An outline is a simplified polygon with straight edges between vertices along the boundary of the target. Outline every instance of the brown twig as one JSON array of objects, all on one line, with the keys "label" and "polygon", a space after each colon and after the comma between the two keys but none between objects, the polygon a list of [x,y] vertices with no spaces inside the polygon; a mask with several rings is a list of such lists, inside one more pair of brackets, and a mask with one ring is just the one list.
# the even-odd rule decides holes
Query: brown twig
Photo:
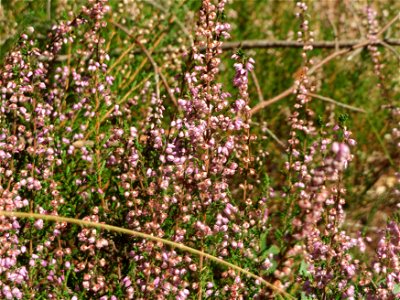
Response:
[{"label": "brown twig", "polygon": [[135,42],[141,49],[151,63],[153,67],[156,74],[160,77],[163,84],[170,98],[175,105],[177,107],[178,103],[175,97],[172,92],[170,87],[166,79],[162,73],[161,72],[156,63],[152,57],[150,53],[138,39],[132,36],[132,35],[128,29],[118,23],[114,22],[115,21],[110,21],[111,25],[112,24],[126,33],[129,37],[133,38]]},{"label": "brown twig", "polygon": [[259,102],[263,102],[264,100],[263,94],[259,84],[259,82],[255,73],[254,70],[252,70],[250,71],[254,84],[255,85],[259,100]]},{"label": "brown twig", "polygon": [[[149,77],[146,77],[139,83],[131,88],[125,95],[122,99],[117,102],[117,105],[121,105],[125,103],[125,102],[129,97],[130,94],[140,87],[143,83],[147,81],[151,76],[147,76]],[[104,123],[104,122],[112,113],[115,109],[115,107],[113,106],[107,111],[105,115],[104,114],[100,120],[99,125],[99,126]],[[84,142],[88,142],[89,137],[93,134],[94,130],[95,129],[91,129],[86,135],[83,140]]]},{"label": "brown twig", "polygon": [[332,14],[333,13],[329,12],[325,15],[327,15],[328,22],[329,22],[332,28],[334,34],[335,50],[338,51],[339,49],[339,36],[337,28],[334,22],[334,20],[332,20]]},{"label": "brown twig", "polygon": [[136,43],[132,43],[132,45],[122,53],[114,63],[108,68],[107,73],[110,73],[121,61],[124,57],[132,51],[136,45],[134,44]]},{"label": "brown twig", "polygon": [[397,50],[392,46],[383,41],[380,41],[380,44],[384,47],[386,48],[393,53],[396,57],[399,63],[400,63],[400,55],[398,51],[397,53]]},{"label": "brown twig", "polygon": [[[304,43],[296,41],[272,40],[244,40],[246,41],[232,42],[226,42],[222,45],[222,49],[226,50],[239,48],[243,49],[268,48],[304,48]],[[317,41],[308,44],[313,45],[313,48],[333,48],[337,47],[342,48],[352,48],[357,45],[363,42],[363,40],[344,40],[340,41]],[[384,39],[383,41],[390,45],[395,46],[400,46],[400,40],[394,39]],[[369,42],[369,44],[379,44],[379,40],[375,42]]]},{"label": "brown twig", "polygon": [[[245,49],[258,49],[281,48],[301,48],[305,45],[303,43],[295,41],[277,40],[242,40],[244,41],[229,42],[225,42],[222,46],[222,50],[233,50],[238,48]],[[317,41],[308,44],[313,45],[313,48],[326,49],[334,49],[337,47],[342,49],[345,48],[351,48],[359,44],[363,40],[343,40],[338,42],[334,41]],[[380,44],[383,42],[394,47],[396,46],[400,46],[400,39],[383,39],[373,42],[369,42],[369,44]],[[155,51],[155,53],[165,53],[178,52],[182,50],[178,49],[172,49],[166,48]],[[65,61],[68,57],[65,55],[60,55],[56,57],[56,61]],[[138,54],[144,53],[140,50],[142,49],[135,48],[129,53]],[[112,51],[113,55],[121,53],[124,50],[117,48]],[[48,60],[44,56],[39,59],[42,60]],[[201,47],[199,51],[204,51],[205,49]]]},{"label": "brown twig", "polygon": [[[284,150],[288,149],[287,148],[287,145],[276,136],[268,127],[264,125],[263,130],[265,130],[266,133]],[[260,123],[251,121],[250,124],[252,125],[261,126]]]},{"label": "brown twig", "polygon": [[[124,89],[131,85],[134,81],[140,72],[146,64],[148,60],[147,56],[146,58],[142,60],[140,64],[135,70],[133,75],[129,77],[129,80],[125,83],[121,85],[121,88]],[[164,38],[165,34],[166,33],[162,33],[159,37],[154,43],[152,48],[149,50],[150,54],[153,53],[154,50],[162,40]]]},{"label": "brown twig", "polygon": [[284,98],[293,93],[293,92],[295,88],[293,86],[291,87],[280,94],[270,99],[259,103],[250,110],[250,115],[253,115],[262,109]]},{"label": "brown twig", "polygon": [[[183,33],[187,36],[192,46],[194,43],[192,36],[189,32],[186,27],[176,16],[172,15],[170,20],[172,21],[170,22],[175,22],[180,28]],[[170,7],[166,8],[161,5],[158,3],[151,0],[143,0],[143,2],[151,5],[156,8],[160,10],[164,13],[168,15],[171,15],[171,9]]]},{"label": "brown twig", "polygon": [[[312,67],[306,74],[310,75],[318,69],[333,59],[337,57],[357,49],[373,44],[379,44],[381,41],[377,39],[369,40],[360,41],[359,43],[354,45],[349,48],[341,49],[343,50],[336,51]],[[253,115],[258,112],[265,107],[278,101],[282,99],[291,94],[294,91],[295,87],[293,84],[293,86],[273,98],[257,104],[257,105],[250,110],[250,115]],[[381,35],[399,18],[400,14],[398,14],[381,29],[376,35],[377,38]],[[332,46],[335,47],[335,43],[332,43]],[[340,43],[338,43],[338,44],[340,48]]]},{"label": "brown twig", "polygon": [[[388,22],[385,26],[380,29],[376,35],[376,36],[380,36],[381,35],[386,31],[388,30],[390,26],[394,24],[400,16],[400,13],[398,13],[392,20]],[[385,42],[387,42],[386,40]]]},{"label": "brown twig", "polygon": [[312,93],[308,93],[306,94],[314,98],[320,99],[327,102],[337,105],[350,110],[363,113],[367,113],[368,112],[363,109],[359,108],[343,103],[337,101],[333,99],[316,94]]},{"label": "brown twig", "polygon": [[362,25],[361,25],[362,23],[358,15],[353,6],[354,4],[354,2],[350,1],[345,1],[345,6],[346,4],[347,8],[352,14],[356,22],[356,25],[359,31],[361,37],[365,37],[366,35],[365,31]]},{"label": "brown twig", "polygon": [[146,55],[152,64],[155,71],[160,77],[163,84],[170,98],[175,105],[176,106],[178,106],[178,103],[175,97],[172,92],[170,87],[165,77],[162,73],[157,65],[145,47],[138,41],[137,42],[138,44]]}]

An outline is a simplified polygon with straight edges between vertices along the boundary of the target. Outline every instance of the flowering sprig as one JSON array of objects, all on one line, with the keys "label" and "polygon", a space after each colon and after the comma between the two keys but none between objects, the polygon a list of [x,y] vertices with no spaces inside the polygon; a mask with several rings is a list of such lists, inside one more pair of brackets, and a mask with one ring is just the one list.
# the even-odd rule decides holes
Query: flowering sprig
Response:
[{"label": "flowering sprig", "polygon": [[[113,5],[112,21],[114,31],[107,31],[107,16],[111,9],[106,0],[90,0],[75,13],[70,11],[68,21],[60,21],[50,29],[42,44],[35,40],[35,29],[29,28],[6,57],[0,72],[0,215],[0,296],[7,299],[45,296],[49,298],[151,299],[228,298],[235,299],[276,297],[279,291],[285,298],[296,297],[321,298],[396,297],[398,286],[398,227],[395,221],[389,222],[371,268],[354,257],[367,248],[361,235],[352,236],[344,230],[346,197],[345,177],[352,163],[356,145],[343,114],[336,122],[333,113],[327,123],[322,115],[316,123],[314,96],[318,87],[310,75],[314,68],[312,45],[314,41],[307,15],[308,7],[304,2],[296,5],[301,28],[296,36],[303,45],[301,53],[302,66],[295,75],[294,100],[288,120],[289,143],[280,143],[286,151],[283,171],[263,143],[256,145],[257,135],[267,130],[265,121],[259,129],[250,119],[251,89],[250,75],[257,81],[254,71],[255,61],[239,50],[228,63],[233,74],[227,86],[222,84],[223,42],[230,36],[231,26],[225,19],[225,7],[228,1],[203,0],[190,53],[180,37],[176,41],[177,47],[185,50],[182,57],[170,47],[162,48],[167,25],[181,24],[171,5],[171,12],[153,1],[126,1]],[[377,44],[376,16],[369,15],[371,48]],[[396,148],[399,135],[396,126],[387,138]],[[148,51],[144,45],[149,44],[156,29],[160,31]],[[161,12],[148,17],[146,5]],[[167,96],[178,99],[175,106],[167,106]],[[131,44],[128,49],[114,49],[114,44]],[[151,62],[153,73],[146,74],[147,60]],[[157,77],[162,77],[166,94],[161,89]],[[399,111],[390,106],[394,121]],[[257,87],[261,99],[263,91]],[[61,19],[58,4],[56,12]]]}]

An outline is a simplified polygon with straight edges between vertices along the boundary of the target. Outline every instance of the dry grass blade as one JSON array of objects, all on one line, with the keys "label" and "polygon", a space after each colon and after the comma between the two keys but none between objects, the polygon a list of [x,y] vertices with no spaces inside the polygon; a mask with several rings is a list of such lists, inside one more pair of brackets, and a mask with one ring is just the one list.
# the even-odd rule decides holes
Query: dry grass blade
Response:
[{"label": "dry grass blade", "polygon": [[[128,87],[136,78],[147,62],[148,61],[148,57],[147,57],[145,58],[144,58],[139,66],[135,71],[133,75],[130,77],[128,82],[124,84],[121,88],[124,89]],[[153,46],[149,51],[150,55],[154,50],[159,44],[165,36],[166,34],[163,32],[159,37],[153,44]]]},{"label": "dry grass blade", "polygon": [[[172,92],[170,87],[165,77],[161,72],[159,68],[154,60],[151,55],[151,54],[138,39],[135,39],[135,43],[141,48],[143,52],[151,63],[157,76],[159,76],[168,94],[175,106],[179,105],[175,97]],[[111,21],[112,24],[123,31],[129,36],[132,38],[134,38],[131,34],[128,29],[127,29],[121,25],[115,22]]]},{"label": "dry grass blade", "polygon": [[133,42],[130,47],[124,51],[112,65],[108,68],[107,73],[109,73],[120,63],[123,58],[133,50],[136,46],[135,42],[134,44]]}]

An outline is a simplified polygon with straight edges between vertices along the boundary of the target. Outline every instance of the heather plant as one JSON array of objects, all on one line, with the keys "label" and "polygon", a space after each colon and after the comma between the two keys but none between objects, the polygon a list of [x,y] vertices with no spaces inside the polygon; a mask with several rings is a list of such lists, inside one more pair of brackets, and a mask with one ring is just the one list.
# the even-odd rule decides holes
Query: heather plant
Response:
[{"label": "heather plant", "polygon": [[[396,60],[398,41],[382,36],[398,25],[398,15],[380,26],[377,8],[350,4],[355,22],[362,17],[365,22],[346,34],[331,21],[336,11],[329,6],[329,19],[335,33],[334,52],[328,55],[318,48],[330,44],[318,41],[325,32],[310,11],[323,11],[327,3],[271,3],[289,13],[287,38],[295,41],[280,41],[281,45],[300,48],[288,56],[290,79],[283,75],[281,84],[264,75],[263,64],[279,66],[285,57],[272,48],[265,54],[251,48],[263,41],[229,42],[244,36],[246,12],[251,6],[260,8],[252,14],[254,26],[272,26],[257,14],[269,9],[264,3],[220,0],[184,1],[126,1],[88,0],[75,2],[61,1],[46,6],[46,17],[52,19],[53,25],[45,27],[29,24],[18,33],[18,22],[5,30],[6,37],[16,35],[15,41],[4,48],[0,70],[0,295],[6,299],[275,299],[396,299],[400,293],[400,236],[398,215],[393,214],[371,238],[367,223],[358,228],[349,226],[359,197],[368,202],[382,201],[367,192],[370,183],[356,183],[359,176],[375,178],[395,170],[398,178],[399,119],[397,69],[388,63]],[[348,98],[357,96],[358,90],[349,90],[346,97],[332,89],[329,95],[343,97],[336,100],[320,95],[327,92],[326,84],[332,84],[331,61],[348,54],[347,58],[367,69],[365,79],[377,85],[372,94],[378,101],[357,107]],[[363,155],[375,147],[387,158],[379,172],[369,171],[370,162],[362,169]],[[396,205],[399,199],[399,188],[394,185],[385,198]],[[263,97],[285,84],[287,90],[267,101]],[[378,141],[365,151],[363,147],[371,132]],[[347,34],[352,39],[357,31],[364,35],[360,40],[338,41]],[[277,109],[269,107],[287,97],[291,99]],[[388,117],[383,121],[373,118],[372,110]],[[13,14],[0,4],[0,15]],[[363,133],[366,121],[374,130]]]}]

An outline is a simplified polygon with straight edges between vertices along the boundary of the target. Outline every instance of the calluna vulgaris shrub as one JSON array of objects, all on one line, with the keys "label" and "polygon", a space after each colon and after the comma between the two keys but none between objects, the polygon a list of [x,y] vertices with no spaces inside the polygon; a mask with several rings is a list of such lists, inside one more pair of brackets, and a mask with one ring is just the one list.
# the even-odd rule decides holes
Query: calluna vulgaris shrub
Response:
[{"label": "calluna vulgaris shrub", "polygon": [[[295,78],[293,93],[295,100],[289,107],[285,148],[280,158],[275,158],[264,150],[260,131],[252,121],[249,77],[257,62],[241,50],[232,55],[229,63],[222,63],[224,41],[229,39],[232,24],[227,23],[225,11],[229,1],[201,0],[192,37],[180,37],[181,49],[164,52],[164,63],[168,64],[168,73],[155,64],[151,56],[154,49],[147,42],[152,29],[164,22],[173,23],[173,15],[139,17],[144,5],[158,5],[151,2],[126,1],[116,4],[101,0],[90,0],[75,13],[70,13],[67,20],[57,22],[43,39],[32,26],[23,32],[9,52],[4,56],[0,71],[0,208],[4,211],[37,213],[43,215],[62,216],[131,229],[188,246],[241,267],[263,279],[258,280],[204,257],[156,241],[91,227],[82,227],[65,222],[51,222],[41,219],[22,219],[15,216],[0,216],[0,294],[2,299],[204,299],[267,299],[271,298],[320,299],[395,299],[400,297],[400,225],[395,219],[388,221],[374,250],[375,256],[363,259],[369,237],[345,229],[346,173],[356,153],[357,143],[345,115],[325,120],[316,113],[312,94],[318,91],[320,83],[313,74],[316,61],[313,52],[314,37],[306,3],[297,3],[295,11],[301,27],[293,29],[303,46],[300,57],[303,72]],[[368,6],[363,13],[367,22],[368,48],[388,113],[387,147],[394,153],[400,148],[400,107],[386,87],[383,59],[377,43],[380,26],[373,8]],[[133,49],[144,51],[150,63],[150,70],[138,65],[131,71],[119,68],[118,62]],[[115,52],[109,38],[119,30],[136,47]],[[265,166],[277,159],[285,160],[279,169],[281,181],[272,181],[265,173]],[[128,14],[146,23],[140,30],[123,18],[119,23],[118,15]],[[235,73],[229,84],[221,84],[220,72],[230,67]],[[112,77],[123,71],[125,82]],[[400,189],[393,191],[392,198],[399,199]],[[184,39],[194,44],[184,46]],[[129,79],[144,73],[133,82]]]}]

